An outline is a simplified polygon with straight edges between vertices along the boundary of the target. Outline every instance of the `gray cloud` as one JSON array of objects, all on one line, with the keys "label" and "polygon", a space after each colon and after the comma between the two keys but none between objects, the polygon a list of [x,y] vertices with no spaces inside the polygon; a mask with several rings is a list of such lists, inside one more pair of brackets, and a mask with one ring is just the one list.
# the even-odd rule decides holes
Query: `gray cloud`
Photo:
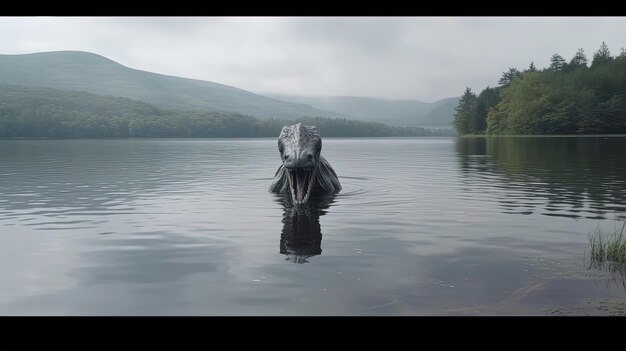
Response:
[{"label": "gray cloud", "polygon": [[311,17],[307,18],[239,17],[220,18],[206,17],[141,17],[68,18],[60,17],[2,17],[0,21],[0,53],[11,54],[58,50],[83,50],[100,54],[133,68],[233,85],[247,90],[302,94],[371,96],[429,101],[461,94],[466,85],[478,91],[488,85],[495,85],[501,73],[511,67],[524,68],[533,60],[538,67],[546,66],[552,53],[559,53],[567,59],[571,58],[578,48],[584,48],[590,58],[604,40],[615,55],[625,45],[626,20],[622,18],[548,18],[417,17],[413,18],[341,18]]}]

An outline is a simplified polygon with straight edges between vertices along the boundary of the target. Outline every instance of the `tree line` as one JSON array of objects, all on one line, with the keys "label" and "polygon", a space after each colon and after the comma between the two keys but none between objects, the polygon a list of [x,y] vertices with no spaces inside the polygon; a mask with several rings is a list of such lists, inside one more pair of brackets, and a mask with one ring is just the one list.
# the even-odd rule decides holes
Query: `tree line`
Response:
[{"label": "tree line", "polygon": [[0,85],[0,138],[117,138],[140,137],[276,137],[284,125],[300,122],[318,127],[323,136],[352,137],[380,137],[452,135],[452,131],[436,130],[414,127],[396,127],[383,124],[337,118],[305,117],[292,120],[269,119],[263,120],[235,113],[210,111],[204,112],[161,109],[146,103],[125,98],[97,95],[84,92],[65,91],[48,88],[38,88]]},{"label": "tree line", "polygon": [[552,54],[549,67],[539,70],[532,61],[528,68],[521,71],[515,68],[511,68],[502,74],[497,87],[487,87],[477,95],[468,87],[463,94],[455,111],[453,124],[459,134],[487,134],[494,135],[511,134],[599,134],[626,133],[626,52],[622,47],[620,55],[612,56],[607,45],[603,42],[599,50],[595,52],[590,65],[583,49],[579,49],[568,63],[560,54]]}]

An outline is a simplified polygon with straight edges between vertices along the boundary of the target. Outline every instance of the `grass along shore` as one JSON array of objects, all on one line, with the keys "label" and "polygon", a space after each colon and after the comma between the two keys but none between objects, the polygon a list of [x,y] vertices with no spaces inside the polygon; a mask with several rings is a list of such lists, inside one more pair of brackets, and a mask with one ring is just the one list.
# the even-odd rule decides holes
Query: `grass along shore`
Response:
[{"label": "grass along shore", "polygon": [[589,258],[589,267],[603,268],[608,266],[611,270],[622,269],[626,268],[626,237],[624,234],[624,230],[626,226],[626,219],[620,229],[619,232],[617,227],[613,233],[605,233],[598,229],[594,233],[589,235],[589,241],[588,246],[590,255]]}]

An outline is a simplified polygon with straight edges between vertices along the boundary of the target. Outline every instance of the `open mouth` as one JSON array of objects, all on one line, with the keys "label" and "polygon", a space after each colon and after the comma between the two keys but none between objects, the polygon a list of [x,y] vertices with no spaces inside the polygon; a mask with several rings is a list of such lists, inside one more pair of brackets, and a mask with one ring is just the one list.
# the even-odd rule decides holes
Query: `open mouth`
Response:
[{"label": "open mouth", "polygon": [[308,200],[312,187],[313,181],[313,168],[290,168],[292,169],[287,169],[287,171],[289,182],[292,198],[295,204],[300,204],[304,203]]}]

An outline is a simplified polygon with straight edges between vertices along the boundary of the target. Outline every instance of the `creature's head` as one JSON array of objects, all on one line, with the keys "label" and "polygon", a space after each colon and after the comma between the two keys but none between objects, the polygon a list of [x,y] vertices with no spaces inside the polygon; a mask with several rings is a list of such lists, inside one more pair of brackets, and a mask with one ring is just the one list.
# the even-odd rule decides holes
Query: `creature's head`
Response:
[{"label": "creature's head", "polygon": [[299,124],[283,127],[278,140],[278,146],[281,157],[287,176],[291,194],[294,203],[299,204],[307,202],[313,186],[320,158],[322,143],[318,129],[314,126],[307,126]]}]

